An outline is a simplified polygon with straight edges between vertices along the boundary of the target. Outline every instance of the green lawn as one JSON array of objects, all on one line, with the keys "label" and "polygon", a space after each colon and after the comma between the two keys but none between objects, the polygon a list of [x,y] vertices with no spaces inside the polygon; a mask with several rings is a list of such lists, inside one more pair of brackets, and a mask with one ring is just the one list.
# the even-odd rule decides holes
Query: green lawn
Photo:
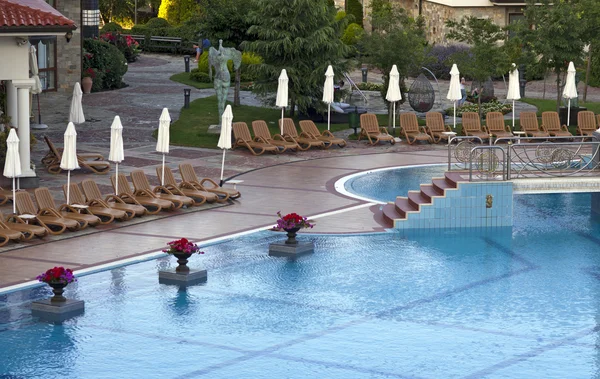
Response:
[{"label": "green lawn", "polygon": [[177,82],[194,87],[198,89],[214,88],[212,83],[203,83],[193,80],[190,79],[189,76],[191,74],[184,72],[176,74],[175,74],[170,77],[170,80]]},{"label": "green lawn", "polygon": [[[542,99],[535,99],[525,98],[520,101],[536,106],[538,109],[537,115],[541,117],[541,113],[547,111],[556,111],[556,100]],[[580,106],[585,107],[589,110],[594,112],[596,114],[600,113],[600,103],[594,102],[590,102],[584,103],[580,102]]]},{"label": "green lawn", "polygon": [[[188,109],[182,109],[179,119],[171,125],[170,132],[171,142],[177,145],[199,147],[216,147],[219,136],[218,134],[208,134],[207,132],[209,125],[218,124],[217,98],[215,96],[194,100]],[[251,122],[255,120],[265,120],[267,123],[272,134],[279,133],[278,121],[281,117],[281,110],[275,109],[240,105],[235,107],[232,104],[232,109],[234,117],[233,122],[246,122],[251,130]],[[331,124],[331,130],[334,132],[350,128],[348,124]],[[377,115],[380,125],[385,126],[387,123],[387,115]],[[322,130],[327,128],[327,123],[317,123],[317,127]],[[297,117],[293,120],[298,121]]]}]

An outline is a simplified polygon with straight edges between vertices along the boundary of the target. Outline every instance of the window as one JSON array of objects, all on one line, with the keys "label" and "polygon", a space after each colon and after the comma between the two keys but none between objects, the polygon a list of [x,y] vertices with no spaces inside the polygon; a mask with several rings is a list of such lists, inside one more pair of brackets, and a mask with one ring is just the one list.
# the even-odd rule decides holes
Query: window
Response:
[{"label": "window", "polygon": [[[515,23],[519,21],[525,21],[526,19],[523,13],[509,13],[508,16],[508,23],[509,25]],[[509,38],[513,36],[514,34],[514,32],[513,31],[509,31]]]},{"label": "window", "polygon": [[56,90],[57,71],[56,64],[56,36],[30,37],[30,43],[37,48],[37,58],[40,80],[42,84],[42,89],[45,91],[52,91]]}]

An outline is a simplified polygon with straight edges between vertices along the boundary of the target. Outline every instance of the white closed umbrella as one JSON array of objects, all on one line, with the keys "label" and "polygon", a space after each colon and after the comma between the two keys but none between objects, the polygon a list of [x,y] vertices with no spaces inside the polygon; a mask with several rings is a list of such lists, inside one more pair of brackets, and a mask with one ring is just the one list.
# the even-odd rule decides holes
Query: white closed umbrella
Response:
[{"label": "white closed umbrella", "polygon": [[330,130],[330,114],[331,104],[334,99],[334,73],[333,69],[331,65],[329,65],[325,74],[326,79],[325,81],[322,101],[328,105],[328,130]]},{"label": "white closed umbrella", "polygon": [[119,116],[115,116],[115,117],[111,126],[111,137],[110,144],[109,161],[116,163],[116,176],[115,195],[119,196],[118,187],[118,174],[119,163],[124,160],[124,154],[122,132],[123,127]]},{"label": "white closed umbrella", "polygon": [[462,95],[460,87],[460,73],[458,69],[456,64],[453,64],[450,73],[451,77],[450,82],[450,86],[447,95],[447,99],[454,102],[454,120],[453,124],[454,130],[456,127],[456,105],[457,101],[462,99]]},{"label": "white closed umbrella", "polygon": [[570,116],[570,109],[571,99],[578,97],[575,80],[576,70],[572,61],[571,60],[568,67],[566,81],[565,86],[563,92],[563,98],[568,99],[568,107],[567,122],[567,126],[569,126]]},{"label": "white closed umbrella", "polygon": [[73,94],[72,98],[69,118],[69,122],[76,124],[80,124],[85,122],[85,118],[82,107],[82,97],[83,93],[80,85],[77,81],[74,86]]},{"label": "white closed umbrella", "polygon": [[21,167],[20,157],[19,152],[19,140],[15,129],[11,129],[8,137],[6,141],[7,145],[7,149],[6,153],[4,171],[4,176],[8,178],[12,178],[13,204],[13,213],[16,214],[16,210],[15,193],[16,193],[15,178],[22,174]]},{"label": "white closed umbrella", "polygon": [[516,64],[512,64],[513,69],[509,75],[509,80],[507,96],[507,100],[512,100],[512,126],[514,130],[515,124],[515,100],[520,100],[519,76],[519,72],[517,68],[516,69]]},{"label": "white closed umbrella", "polygon": [[39,70],[37,60],[36,49],[32,44],[29,49],[29,60],[30,70],[32,75],[31,79],[34,79],[34,84],[29,91],[33,94],[40,94],[42,91],[42,85],[39,76]]},{"label": "white closed umbrella", "polygon": [[159,121],[158,136],[157,140],[156,151],[162,153],[163,157],[162,162],[162,176],[161,185],[165,186],[164,185],[165,154],[169,154],[170,134],[170,125],[171,119],[167,108],[163,108]]},{"label": "white closed umbrella", "polygon": [[223,184],[224,170],[224,166],[226,150],[231,149],[231,143],[232,125],[233,115],[232,110],[230,105],[227,106],[221,118],[221,131],[219,140],[217,146],[223,150],[222,164],[221,171],[220,182],[220,186],[224,185]]},{"label": "white closed umbrella", "polygon": [[67,204],[70,204],[70,173],[71,171],[79,168],[76,150],[76,143],[77,135],[74,124],[70,121],[64,134],[64,145],[61,162],[60,164],[60,168],[68,172],[67,193]]},{"label": "white closed umbrella", "polygon": [[278,86],[276,100],[276,106],[281,107],[281,135],[283,135],[283,126],[284,112],[284,108],[288,106],[288,89],[289,79],[285,69],[282,69],[281,73],[278,79]]},{"label": "white closed umbrella", "polygon": [[401,93],[399,83],[399,73],[396,65],[393,65],[392,70],[391,68],[388,88],[386,96],[386,101],[392,102],[393,106],[393,134],[395,134],[395,127],[396,107],[395,109],[396,102],[402,100]]}]

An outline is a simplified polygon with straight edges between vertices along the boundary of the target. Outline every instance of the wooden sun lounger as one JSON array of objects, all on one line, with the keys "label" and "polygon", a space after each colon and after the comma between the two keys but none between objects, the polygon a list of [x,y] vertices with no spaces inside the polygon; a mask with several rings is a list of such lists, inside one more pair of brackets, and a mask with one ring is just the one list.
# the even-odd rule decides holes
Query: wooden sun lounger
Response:
[{"label": "wooden sun lounger", "polygon": [[546,131],[540,130],[539,124],[536,112],[521,112],[519,116],[521,130],[524,131],[526,136],[531,137],[549,137],[550,135]]},{"label": "wooden sun lounger", "polygon": [[463,132],[465,136],[476,136],[484,140],[489,139],[489,134],[482,129],[479,114],[475,112],[462,112],[462,122]]},{"label": "wooden sun lounger", "polygon": [[128,217],[127,219],[130,219],[136,216],[142,216],[147,213],[146,208],[140,204],[135,203],[131,204],[127,204],[118,196],[111,194],[103,197],[97,183],[91,179],[87,179],[82,181],[81,185],[89,205],[97,203],[102,204],[116,210],[121,210],[127,213]]},{"label": "wooden sun lounger", "polygon": [[267,123],[263,120],[256,120],[252,122],[252,127],[254,135],[271,144],[280,148],[282,153],[287,150],[291,150],[298,151],[301,147],[295,142],[286,140],[283,135],[277,134],[271,135]]},{"label": "wooden sun lounger", "polygon": [[26,238],[20,231],[12,229],[3,221],[0,221],[0,246],[4,246],[11,240],[18,242],[22,241]]},{"label": "wooden sun lounger", "polygon": [[57,207],[53,198],[47,187],[40,187],[34,190],[34,196],[40,208],[45,209],[51,209],[55,211],[64,218],[77,221],[80,225],[81,229],[85,229],[88,225],[93,226],[100,224],[100,218],[91,214],[87,208],[81,209],[68,204],[63,204]]},{"label": "wooden sun lounger", "polygon": [[578,114],[577,134],[583,136],[591,136],[598,129],[596,125],[596,121],[594,113],[591,111],[580,111]]},{"label": "wooden sun lounger", "polygon": [[325,130],[320,132],[315,123],[311,120],[303,120],[298,122],[302,131],[302,132],[324,142],[325,144],[325,148],[328,148],[333,145],[337,145],[341,148],[345,147],[347,143],[343,138],[335,137],[329,130]]},{"label": "wooden sun lounger", "polygon": [[557,112],[553,111],[542,112],[542,129],[546,132],[551,136],[562,137],[572,137],[573,135],[569,132],[567,127],[564,125],[561,126],[559,116]]},{"label": "wooden sun lounger", "polygon": [[[193,184],[184,181],[178,184],[170,168],[165,166],[164,175],[165,173],[164,186],[175,195],[186,196],[193,199],[193,205],[196,206],[204,204],[206,202],[212,203],[216,201],[220,201],[216,194],[195,188]],[[157,166],[156,171],[159,179],[162,183],[162,166]],[[228,199],[222,200],[225,201]]]},{"label": "wooden sun lounger", "polygon": [[[322,141],[306,133],[302,132],[298,135],[297,129],[294,122],[292,118],[283,118],[283,126],[284,138],[289,141],[295,142],[300,146],[300,150],[307,150],[313,147],[325,148],[325,143]],[[279,127],[281,128],[281,118],[278,122]]]},{"label": "wooden sun lounger", "polygon": [[[93,160],[84,160],[78,154],[78,163],[80,167],[91,171],[96,174],[107,174],[110,170],[110,163],[105,161]],[[56,160],[51,162],[47,165],[47,169],[49,173],[54,174],[58,174],[62,172],[62,170],[60,167],[60,163],[62,156],[60,152],[56,149],[52,143],[49,143],[48,145],[56,158]]]},{"label": "wooden sun lounger", "polygon": [[[54,162],[60,163],[60,157],[56,155],[55,151],[56,152],[62,153],[62,148],[56,148],[52,141],[46,136],[44,136],[44,139],[49,148],[49,152],[41,160],[44,165],[48,165]],[[78,153],[77,155],[79,159],[90,161],[94,160],[99,161],[103,161],[104,159],[103,155],[96,153]]]},{"label": "wooden sun lounger", "polygon": [[24,237],[24,240],[30,240],[34,237],[42,238],[48,235],[48,231],[44,227],[37,225],[27,223],[17,215],[10,215],[7,219],[0,211],[0,220],[10,229],[18,231],[22,233]]},{"label": "wooden sun lounger", "polygon": [[[125,211],[110,208],[103,202],[93,202],[95,201],[86,202],[85,197],[76,183],[70,183],[70,189],[69,200],[71,204],[74,204],[82,206],[87,206],[87,210],[91,214],[99,218],[101,224],[108,224],[112,222],[116,219],[122,221],[130,218]],[[66,200],[67,194],[67,187],[66,183],[63,187],[63,191]]]},{"label": "wooden sun lounger", "polygon": [[192,165],[187,163],[183,163],[179,165],[180,172],[183,182],[190,183],[197,189],[213,193],[220,197],[227,199],[236,199],[242,196],[238,190],[231,188],[225,188],[219,185],[213,180],[209,178],[204,178],[199,180]]},{"label": "wooden sun lounger", "polygon": [[510,130],[509,126],[505,124],[503,114],[500,112],[488,112],[486,115],[486,128],[488,133],[491,134],[497,138],[510,137],[514,136]]},{"label": "wooden sun lounger", "polygon": [[411,145],[418,140],[432,142],[432,137],[425,132],[418,124],[418,121],[415,113],[409,112],[411,113],[400,113],[400,126],[403,133],[407,141]]},{"label": "wooden sun lounger", "polygon": [[362,138],[367,138],[370,144],[374,145],[381,141],[389,141],[392,145],[395,144],[395,138],[388,133],[387,129],[379,126],[376,114],[365,113],[360,115],[360,121],[361,131],[358,137],[358,141]]},{"label": "wooden sun lounger", "polygon": [[596,114],[597,125],[600,130],[600,114],[598,114],[597,116]]},{"label": "wooden sun lounger", "polygon": [[7,190],[0,187],[0,205],[4,205],[5,204],[10,200],[12,200],[13,196],[13,194],[12,190]]},{"label": "wooden sun lounger", "polygon": [[174,204],[176,209],[178,209],[184,206],[190,206],[195,202],[192,198],[185,196],[173,194],[170,190],[163,186],[158,186],[152,187],[149,182],[145,174],[142,170],[133,170],[130,174],[134,187],[136,193],[149,193],[157,199],[168,200]]},{"label": "wooden sun lounger", "polygon": [[[149,214],[156,214],[163,210],[171,210],[175,209],[175,205],[170,201],[163,199],[159,199],[153,196],[152,192],[141,190],[134,192],[131,188],[129,182],[124,174],[118,174],[118,181],[119,197],[125,202],[144,206]],[[111,175],[111,182],[114,189],[117,180],[116,175]]]},{"label": "wooden sun lounger", "polygon": [[443,115],[439,112],[427,112],[426,115],[426,125],[425,130],[431,137],[434,143],[438,143],[441,139],[448,140],[450,136],[442,133],[452,131],[449,125],[445,125]]},{"label": "wooden sun lounger", "polygon": [[259,137],[255,137],[253,140],[247,125],[245,122],[236,122],[232,125],[235,142],[234,142],[233,148],[244,147],[248,149],[252,154],[257,156],[261,155],[265,152],[279,153],[280,151],[278,147],[269,143],[265,140]]},{"label": "wooden sun lounger", "polygon": [[56,235],[60,235],[67,229],[74,231],[81,228],[80,224],[76,221],[71,219],[67,219],[63,217],[54,209],[44,209],[44,208],[37,210],[28,192],[23,191],[16,193],[15,198],[16,206],[19,213],[22,216],[26,215],[35,216],[30,222],[42,226],[51,234]]}]

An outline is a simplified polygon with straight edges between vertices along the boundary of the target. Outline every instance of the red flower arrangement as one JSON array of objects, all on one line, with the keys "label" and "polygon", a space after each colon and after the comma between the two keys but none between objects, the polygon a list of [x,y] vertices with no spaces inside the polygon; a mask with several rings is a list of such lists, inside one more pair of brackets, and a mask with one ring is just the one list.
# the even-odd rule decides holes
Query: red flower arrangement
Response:
[{"label": "red flower arrangement", "polygon": [[96,76],[96,72],[95,69],[90,67],[83,71],[83,77],[91,77],[93,80]]},{"label": "red flower arrangement", "polygon": [[188,241],[185,237],[181,239],[172,241],[166,244],[170,247],[162,251],[169,254],[184,254],[191,255],[195,253],[204,254],[204,252],[200,251],[198,245]]},{"label": "red flower arrangement", "polygon": [[71,269],[62,267],[55,267],[50,269],[35,278],[41,282],[48,283],[59,283],[68,284],[77,281]]},{"label": "red flower arrangement", "polygon": [[277,212],[277,214],[280,218],[277,221],[277,228],[287,230],[285,229],[304,228],[312,228],[315,226],[305,217],[301,216],[296,213],[292,213],[282,216],[281,212]]}]

